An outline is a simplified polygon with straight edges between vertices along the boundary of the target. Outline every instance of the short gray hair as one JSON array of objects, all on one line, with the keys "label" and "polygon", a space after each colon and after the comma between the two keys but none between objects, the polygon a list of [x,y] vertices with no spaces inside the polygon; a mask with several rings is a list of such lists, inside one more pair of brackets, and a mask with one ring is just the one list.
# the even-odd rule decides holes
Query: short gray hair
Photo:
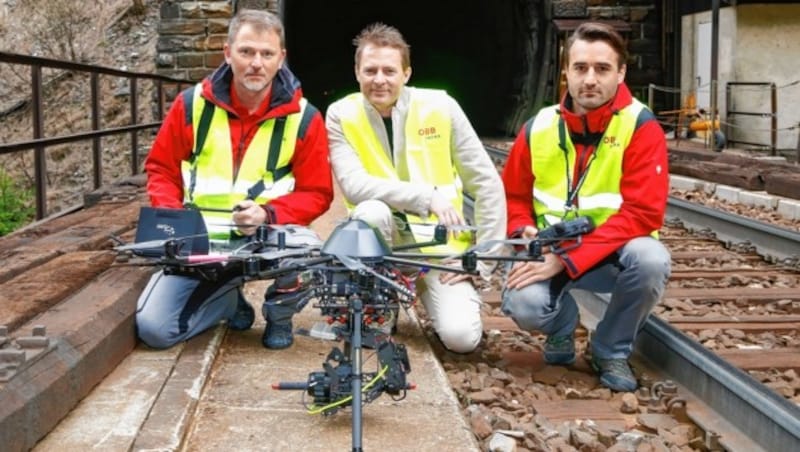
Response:
[{"label": "short gray hair", "polygon": [[268,11],[249,9],[242,9],[231,19],[228,32],[227,41],[229,45],[232,45],[236,36],[243,25],[250,24],[258,32],[273,30],[280,38],[281,49],[285,49],[285,36],[283,23],[278,16]]}]

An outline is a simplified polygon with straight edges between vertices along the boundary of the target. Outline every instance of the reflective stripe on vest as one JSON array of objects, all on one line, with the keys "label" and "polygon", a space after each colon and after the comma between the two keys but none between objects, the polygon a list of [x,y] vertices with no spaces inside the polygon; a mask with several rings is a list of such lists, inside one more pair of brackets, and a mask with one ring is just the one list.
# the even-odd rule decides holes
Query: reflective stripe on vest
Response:
[{"label": "reflective stripe on vest", "polygon": [[[406,147],[405,157],[409,175],[401,178],[369,122],[362,93],[354,93],[344,98],[341,120],[343,134],[358,155],[368,174],[375,177],[434,185],[453,205],[459,213],[463,210],[463,196],[462,183],[455,170],[451,156],[451,123],[444,91],[424,89],[412,89],[410,98],[409,109],[404,132]],[[431,242],[437,221],[433,215],[425,219],[405,213],[416,242]],[[450,236],[447,245],[421,248],[423,252],[434,253],[461,252],[472,243],[472,233],[460,233],[455,239]],[[346,199],[348,210],[354,206]]]},{"label": "reflective stripe on vest", "polygon": [[[294,175],[290,170],[281,172],[286,174],[275,181],[273,172],[266,170],[271,140],[278,121],[285,121],[276,168],[281,169],[288,167],[294,154],[297,136],[307,102],[303,98],[300,103],[301,111],[282,118],[275,118],[262,122],[245,152],[237,174],[234,174],[228,114],[224,109],[215,106],[203,147],[195,152],[189,161],[182,162],[182,173],[184,184],[184,200],[200,208],[211,240],[224,241],[230,238],[232,214],[225,212],[210,212],[201,209],[209,208],[232,211],[233,206],[245,199],[251,199],[260,205],[293,191],[295,183]],[[194,90],[192,121],[195,143],[198,138],[201,113],[206,100],[200,96],[202,89],[199,84]],[[255,186],[257,193],[250,193]],[[258,185],[263,182],[263,189]]]},{"label": "reflective stripe on vest", "polygon": [[535,175],[533,191],[533,208],[536,215],[537,227],[541,229],[553,224],[582,215],[591,217],[597,227],[619,210],[622,200],[620,189],[623,156],[636,129],[638,115],[646,106],[634,99],[632,104],[614,114],[590,162],[585,178],[577,193],[574,208],[567,213],[566,205],[569,189],[566,174],[575,175],[576,150],[567,132],[564,142],[566,150],[562,150],[559,144],[559,121],[558,106],[548,107],[539,112],[533,121],[529,137],[529,144],[531,151],[531,169]]}]

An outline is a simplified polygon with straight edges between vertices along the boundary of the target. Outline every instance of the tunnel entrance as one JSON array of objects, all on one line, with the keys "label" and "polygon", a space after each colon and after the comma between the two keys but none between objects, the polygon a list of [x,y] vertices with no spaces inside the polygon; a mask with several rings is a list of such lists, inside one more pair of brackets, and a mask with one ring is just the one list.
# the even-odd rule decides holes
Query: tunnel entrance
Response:
[{"label": "tunnel entrance", "polygon": [[409,86],[444,89],[459,102],[479,135],[486,136],[514,135],[521,124],[534,110],[534,101],[529,93],[534,90],[540,73],[541,33],[539,2],[516,0],[499,2],[488,0],[465,2],[461,0],[408,0],[401,2],[365,0],[345,0],[320,2],[315,0],[292,0],[283,2],[282,10],[286,29],[288,59],[290,67],[301,80],[305,96],[324,112],[330,103],[358,89],[354,74],[354,53],[353,38],[368,24],[379,21],[398,28],[410,45],[412,73]]}]

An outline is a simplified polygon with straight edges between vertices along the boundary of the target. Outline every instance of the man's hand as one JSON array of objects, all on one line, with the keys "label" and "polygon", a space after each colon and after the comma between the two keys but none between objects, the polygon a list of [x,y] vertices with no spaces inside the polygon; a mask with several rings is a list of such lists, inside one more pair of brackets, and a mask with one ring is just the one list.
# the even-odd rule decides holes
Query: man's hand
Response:
[{"label": "man's hand", "polygon": [[234,207],[233,218],[234,223],[242,234],[247,236],[252,235],[256,232],[258,226],[262,225],[266,221],[267,215],[260,205],[251,200],[245,200],[240,202]]},{"label": "man's hand", "polygon": [[[433,190],[433,192],[429,209],[433,214],[437,216],[439,223],[448,227],[456,225],[461,225],[465,224],[463,220],[452,204],[437,190]],[[461,231],[453,230],[452,234],[454,238]]]},{"label": "man's hand", "polygon": [[530,226],[525,226],[522,232],[521,237],[521,238],[528,239],[535,239],[538,234],[538,230],[536,227],[532,226],[528,225]]},{"label": "man's hand", "polygon": [[562,271],[564,266],[560,259],[555,254],[547,253],[544,256],[544,262],[528,261],[530,262],[515,262],[508,275],[507,283],[507,287],[511,289],[520,289],[534,283],[550,279]]}]

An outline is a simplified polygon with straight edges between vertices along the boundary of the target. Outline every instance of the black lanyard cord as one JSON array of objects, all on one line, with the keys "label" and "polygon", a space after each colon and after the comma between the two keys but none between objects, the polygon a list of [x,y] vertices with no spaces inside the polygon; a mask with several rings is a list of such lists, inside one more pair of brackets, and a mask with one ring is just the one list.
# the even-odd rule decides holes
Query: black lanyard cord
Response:
[{"label": "black lanyard cord", "polygon": [[565,160],[565,168],[567,184],[567,194],[564,207],[565,209],[564,218],[572,210],[574,209],[573,205],[579,191],[586,179],[591,165],[596,157],[596,152],[599,145],[602,141],[605,131],[593,145],[589,159],[586,165],[580,173],[580,176],[574,188],[572,186],[572,175],[570,170],[568,152],[566,144],[566,126],[563,117],[559,117],[559,146],[563,152]]}]

